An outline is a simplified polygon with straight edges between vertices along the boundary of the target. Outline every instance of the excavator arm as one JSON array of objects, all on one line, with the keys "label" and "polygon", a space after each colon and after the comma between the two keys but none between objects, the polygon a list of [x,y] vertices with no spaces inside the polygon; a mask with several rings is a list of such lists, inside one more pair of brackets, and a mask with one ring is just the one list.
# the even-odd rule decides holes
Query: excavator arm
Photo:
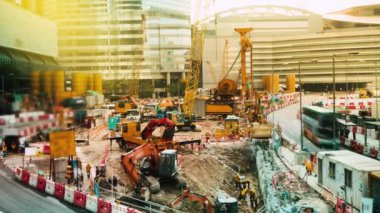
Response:
[{"label": "excavator arm", "polygon": [[164,141],[172,141],[174,136],[175,126],[175,124],[170,119],[166,118],[162,118],[158,119],[152,119],[147,125],[141,133],[141,136],[143,140],[145,140],[151,137],[153,132],[157,127],[161,126],[165,126],[165,130],[163,134],[162,139]]},{"label": "excavator arm", "polygon": [[213,208],[207,196],[202,195],[195,193],[191,193],[190,190],[186,189],[187,190],[184,190],[182,194],[176,197],[169,205],[170,207],[174,207],[187,198],[188,199],[193,202],[197,202],[203,204],[205,212],[207,213],[211,213]]},{"label": "excavator arm", "polygon": [[150,158],[150,160],[151,168],[152,172],[157,172],[158,168],[158,163],[159,155],[158,150],[154,144],[150,143],[146,143],[121,156],[121,163],[133,187],[137,187],[142,186],[142,180],[141,173],[139,167],[139,162],[144,158]]}]

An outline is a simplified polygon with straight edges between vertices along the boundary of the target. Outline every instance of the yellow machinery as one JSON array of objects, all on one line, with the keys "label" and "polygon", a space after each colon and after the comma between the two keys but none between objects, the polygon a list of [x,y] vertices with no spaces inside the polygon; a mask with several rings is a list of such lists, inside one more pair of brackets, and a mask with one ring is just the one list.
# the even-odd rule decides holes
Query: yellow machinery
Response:
[{"label": "yellow machinery", "polygon": [[[246,59],[245,54],[247,50],[251,50],[252,48],[251,42],[247,36],[247,32],[248,33],[253,29],[251,28],[235,28],[235,31],[239,33],[240,34],[241,52],[241,56],[240,54],[241,60],[241,78],[242,86],[241,95],[242,97],[246,97]],[[252,60],[251,63],[252,65]]]},{"label": "yellow machinery", "polygon": [[[182,106],[183,110],[183,115],[184,121],[181,122],[185,123],[189,128],[192,125],[193,121],[192,115],[197,91],[199,82],[199,77],[202,64],[202,60],[204,43],[204,33],[206,29],[207,24],[204,20],[203,22],[200,20],[201,16],[201,9],[203,9],[204,15],[208,15],[210,5],[211,1],[207,0],[205,1],[200,1],[196,1],[195,14],[196,23],[192,27],[192,37],[191,46],[189,54],[189,69],[186,76],[186,81],[184,101]],[[202,2],[205,4],[201,5]]]},{"label": "yellow machinery", "polygon": [[233,114],[234,110],[234,103],[232,99],[237,93],[237,87],[236,82],[230,79],[223,79],[218,83],[218,87],[216,91],[215,90],[214,98],[206,102],[206,115],[229,115]]},{"label": "yellow machinery", "polygon": [[117,113],[124,114],[127,110],[132,109],[136,109],[137,107],[137,103],[133,97],[129,96],[124,96],[123,98],[115,103],[115,113]]},{"label": "yellow machinery", "polygon": [[239,119],[239,117],[231,115],[228,115],[224,122],[224,129],[216,129],[215,132],[215,138],[220,138],[224,137],[225,138],[233,136],[236,137],[240,136]]}]

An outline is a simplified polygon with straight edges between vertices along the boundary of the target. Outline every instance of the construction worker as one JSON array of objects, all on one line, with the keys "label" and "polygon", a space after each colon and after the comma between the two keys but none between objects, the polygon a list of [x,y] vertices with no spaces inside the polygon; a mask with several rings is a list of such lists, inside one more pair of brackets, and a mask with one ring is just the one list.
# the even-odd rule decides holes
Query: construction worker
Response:
[{"label": "construction worker", "polygon": [[255,196],[255,191],[252,187],[249,191],[250,198],[250,202],[251,208],[255,208],[256,207]]},{"label": "construction worker", "polygon": [[354,140],[356,140],[356,136],[357,130],[358,129],[356,125],[352,127],[353,137]]},{"label": "construction worker", "polygon": [[243,188],[240,192],[238,199],[241,200],[245,201],[248,189],[249,188]]},{"label": "construction worker", "polygon": [[71,164],[67,165],[66,174],[67,184],[70,184],[73,178],[73,170],[71,165],[69,165]]},{"label": "construction worker", "polygon": [[86,171],[88,179],[90,179],[91,166],[89,162],[88,162],[86,166]]},{"label": "construction worker", "polygon": [[312,173],[313,168],[312,163],[310,159],[307,159],[305,163],[305,167],[307,172],[307,175],[311,175]]},{"label": "construction worker", "polygon": [[206,135],[206,142],[207,144],[210,143],[210,139],[211,135],[209,131],[207,131],[205,137]]},{"label": "construction worker", "polygon": [[3,158],[7,157],[7,146],[4,144],[3,143],[2,150],[2,156]]}]

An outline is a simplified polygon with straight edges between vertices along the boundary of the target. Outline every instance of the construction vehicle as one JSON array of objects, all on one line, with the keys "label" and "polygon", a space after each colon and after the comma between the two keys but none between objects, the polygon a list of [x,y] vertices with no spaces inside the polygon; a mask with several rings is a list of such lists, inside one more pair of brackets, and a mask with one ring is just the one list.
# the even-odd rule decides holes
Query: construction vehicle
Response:
[{"label": "construction vehicle", "polygon": [[236,198],[229,196],[226,192],[222,191],[218,191],[215,200],[215,204],[213,207],[210,201],[206,196],[195,193],[191,193],[190,190],[187,189],[182,192],[182,194],[177,197],[170,203],[170,207],[174,207],[184,200],[185,199],[189,199],[190,201],[197,202],[203,205],[203,212],[208,213],[214,212],[215,213],[237,213],[238,211],[238,202]]},{"label": "construction vehicle", "polygon": [[[118,129],[120,129],[121,133],[119,137],[110,138],[110,140],[116,140],[119,145],[120,149],[124,149],[127,151],[132,149],[140,145],[147,143],[147,139],[148,140],[152,141],[157,147],[159,151],[169,148],[175,148],[181,145],[196,143],[200,144],[200,140],[181,141],[177,142],[173,141],[174,134],[175,130],[175,125],[170,119],[166,118],[159,119],[152,119],[141,132],[141,126],[140,122],[124,122],[120,123]],[[165,126],[165,129],[161,138],[152,138],[152,134],[155,129],[161,126]]]},{"label": "construction vehicle", "polygon": [[[186,181],[180,176],[178,172],[179,164],[177,153],[177,151],[172,149],[168,149],[160,152],[160,151],[154,143],[146,143],[121,156],[121,163],[131,183],[133,188],[135,188],[137,192],[145,191],[148,186],[150,193],[157,193],[160,189],[160,182],[167,182],[169,181],[177,183],[178,187],[186,188]],[[158,179],[154,177],[159,177]]]},{"label": "construction vehicle", "polygon": [[207,22],[201,20],[201,15],[209,14],[209,10],[211,5],[211,0],[204,1],[196,1],[194,19],[197,21],[192,25],[191,46],[189,54],[189,58],[188,71],[186,75],[185,82],[185,92],[184,101],[182,107],[183,118],[181,122],[187,127],[191,129],[190,125],[191,126],[194,121],[193,110],[198,87],[199,87],[199,80],[203,57],[204,37],[207,25]]},{"label": "construction vehicle", "polygon": [[136,109],[138,104],[132,96],[123,96],[120,100],[116,101],[115,106],[115,113],[118,114],[124,114],[127,110],[132,109]]},{"label": "construction vehicle", "polygon": [[240,137],[241,131],[240,133],[239,120],[240,118],[236,116],[232,115],[228,115],[224,122],[224,129],[216,129],[214,134],[215,136],[215,138],[233,138]]},{"label": "construction vehicle", "polygon": [[233,114],[234,112],[235,104],[234,97],[238,94],[237,90],[237,86],[236,82],[230,79],[223,78],[218,84],[218,86],[216,90],[214,90],[213,98],[209,99],[206,103],[206,106],[205,111],[206,115],[224,115],[224,116]]}]

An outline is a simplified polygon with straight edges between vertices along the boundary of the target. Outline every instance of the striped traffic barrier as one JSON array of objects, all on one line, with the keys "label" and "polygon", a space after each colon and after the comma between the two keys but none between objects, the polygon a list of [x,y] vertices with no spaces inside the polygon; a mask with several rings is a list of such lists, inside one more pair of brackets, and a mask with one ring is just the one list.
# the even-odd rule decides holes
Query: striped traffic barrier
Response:
[{"label": "striped traffic barrier", "polygon": [[31,173],[29,179],[29,185],[35,188],[36,188],[37,184],[37,177],[38,179],[37,174],[35,174]]},{"label": "striped traffic barrier", "polygon": [[98,207],[97,212],[100,213],[111,213],[112,211],[112,205],[111,203],[101,199],[98,199]]},{"label": "striped traffic barrier", "polygon": [[46,184],[46,179],[41,176],[38,176],[37,180],[37,184],[36,189],[39,191],[45,192]]},{"label": "striped traffic barrier", "polygon": [[72,204],[73,204],[74,200],[74,190],[68,187],[65,187],[64,200],[69,203]]},{"label": "striped traffic barrier", "polygon": [[24,170],[22,170],[21,178],[21,182],[23,182],[25,184],[29,184],[29,180],[30,174],[28,171]]},{"label": "striped traffic barrier", "polygon": [[75,191],[74,194],[74,203],[73,201],[74,205],[75,205],[81,208],[85,208],[86,206],[86,194],[83,193],[78,191]]},{"label": "striped traffic barrier", "polygon": [[51,195],[54,195],[55,191],[55,184],[54,182],[50,180],[46,180],[45,192]]},{"label": "striped traffic barrier", "polygon": [[95,197],[90,195],[86,195],[86,204],[85,208],[90,211],[96,213],[98,209],[98,199]]},{"label": "striped traffic barrier", "polygon": [[21,181],[22,173],[22,169],[17,167],[16,169],[15,167],[14,173],[17,180]]},{"label": "striped traffic barrier", "polygon": [[65,188],[64,185],[57,183],[55,183],[54,196],[59,199],[63,199],[64,197],[65,192]]}]

